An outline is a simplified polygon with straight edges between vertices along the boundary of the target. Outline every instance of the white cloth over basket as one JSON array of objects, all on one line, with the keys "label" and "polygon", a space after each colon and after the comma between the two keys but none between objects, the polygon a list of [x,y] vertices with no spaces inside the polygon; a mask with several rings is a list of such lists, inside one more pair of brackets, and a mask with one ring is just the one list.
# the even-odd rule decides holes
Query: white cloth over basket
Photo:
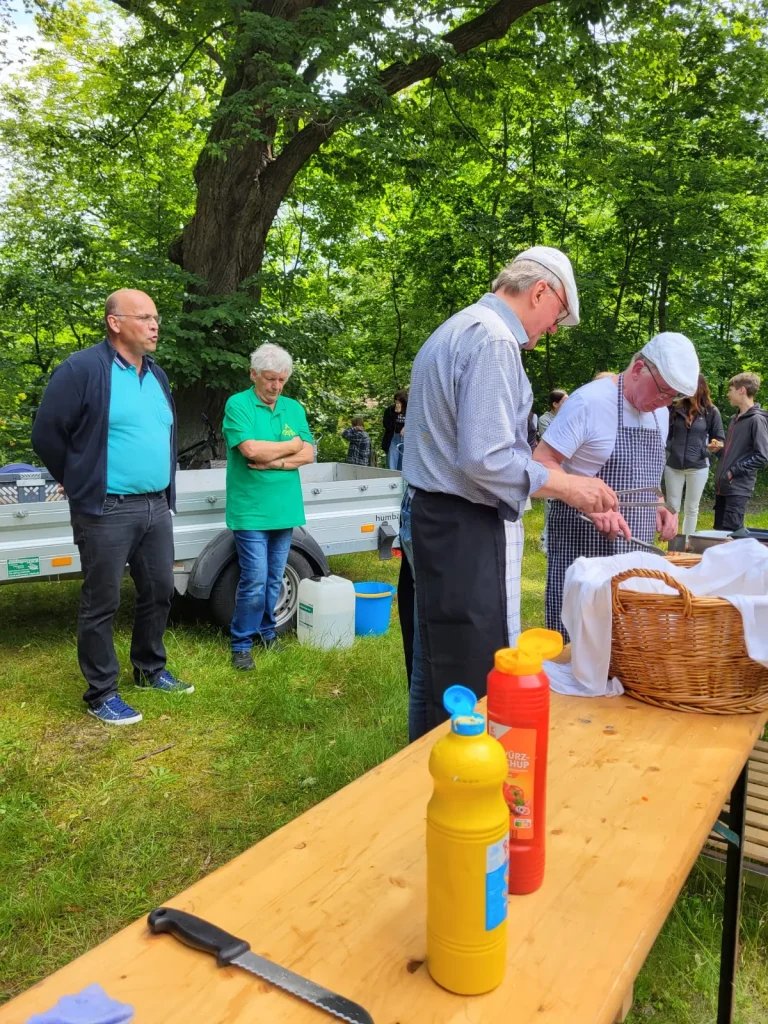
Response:
[{"label": "white cloth over basket", "polygon": [[[568,570],[565,578],[562,620],[571,637],[572,655],[571,665],[544,664],[552,687],[556,692],[584,696],[616,696],[624,691],[618,678],[608,679],[612,632],[611,577],[631,568],[657,569],[680,580],[697,597],[725,597],[742,615],[746,648],[749,657],[768,668],[768,547],[751,538],[722,544],[706,549],[698,566],[685,568],[649,553],[630,553],[604,558],[578,558]],[[659,580],[633,578],[621,584],[621,588],[651,593],[677,594]]]}]

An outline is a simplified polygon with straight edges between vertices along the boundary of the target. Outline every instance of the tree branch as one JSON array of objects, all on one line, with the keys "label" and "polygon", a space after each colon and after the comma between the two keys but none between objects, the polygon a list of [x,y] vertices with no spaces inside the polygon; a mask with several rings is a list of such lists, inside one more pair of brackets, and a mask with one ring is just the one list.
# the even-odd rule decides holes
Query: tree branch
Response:
[{"label": "tree branch", "polygon": [[[513,23],[529,11],[550,2],[550,0],[498,0],[488,10],[444,35],[441,40],[451,44],[458,57],[487,41],[503,38]],[[427,54],[408,64],[398,62],[383,70],[378,77],[387,95],[392,95],[417,82],[435,75],[444,62],[438,55]]]},{"label": "tree branch", "polygon": [[[183,34],[179,28],[166,21],[149,7],[144,7],[140,10],[137,9],[134,0],[110,0],[125,12],[138,18],[147,24],[171,35],[179,36]],[[197,44],[196,48],[201,45],[205,53],[224,71],[225,67],[225,61],[223,57],[207,40],[214,32],[223,26],[218,24],[205,38],[201,44]]]},{"label": "tree branch", "polygon": [[141,123],[149,114],[155,105],[161,100],[173,83],[176,77],[187,65],[191,61],[195,54],[204,44],[207,38],[219,29],[222,25],[215,25],[205,38],[197,41],[184,59],[174,70],[164,85],[151,99],[142,113],[123,134],[118,140],[118,144],[125,140]]},{"label": "tree branch", "polygon": [[[312,122],[294,136],[281,152],[265,170],[262,175],[264,186],[269,187],[270,183],[290,183],[306,162],[349,117],[375,107],[379,101],[379,93],[371,92],[368,97],[360,100],[357,107],[332,116],[327,122]],[[457,57],[488,41],[502,38],[514,22],[529,11],[550,2],[550,0],[498,0],[488,10],[445,34],[441,39],[451,45]],[[378,77],[378,86],[390,96],[415,83],[434,76],[445,62],[438,54],[427,54],[407,64],[397,62],[382,70]]]}]

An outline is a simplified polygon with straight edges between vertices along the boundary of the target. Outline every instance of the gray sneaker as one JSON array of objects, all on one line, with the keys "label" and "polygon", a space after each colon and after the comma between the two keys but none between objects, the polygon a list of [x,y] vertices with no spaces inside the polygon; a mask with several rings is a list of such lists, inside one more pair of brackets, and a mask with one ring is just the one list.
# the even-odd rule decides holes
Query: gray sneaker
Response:
[{"label": "gray sneaker", "polygon": [[252,655],[250,650],[239,650],[232,652],[231,664],[233,668],[242,671],[248,671],[253,670],[255,666]]}]

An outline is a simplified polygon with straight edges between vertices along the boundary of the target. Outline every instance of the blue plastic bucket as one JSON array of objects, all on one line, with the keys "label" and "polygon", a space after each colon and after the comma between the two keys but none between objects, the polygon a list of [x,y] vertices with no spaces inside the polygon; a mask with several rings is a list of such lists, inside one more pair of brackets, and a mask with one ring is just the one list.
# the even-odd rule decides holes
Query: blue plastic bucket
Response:
[{"label": "blue plastic bucket", "polygon": [[355,635],[380,635],[385,633],[389,626],[393,597],[395,593],[395,587],[389,584],[377,582],[362,582],[353,584],[356,596],[355,609]]}]

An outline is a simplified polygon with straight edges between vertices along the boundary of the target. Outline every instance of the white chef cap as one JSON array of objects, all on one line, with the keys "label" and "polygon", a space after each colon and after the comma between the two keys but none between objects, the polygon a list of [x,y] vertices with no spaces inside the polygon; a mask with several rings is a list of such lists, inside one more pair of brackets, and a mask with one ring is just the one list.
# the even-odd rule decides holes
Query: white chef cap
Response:
[{"label": "white chef cap", "polygon": [[641,350],[640,355],[645,356],[654,363],[665,382],[682,395],[691,396],[695,394],[698,385],[699,363],[693,343],[684,334],[673,332],[663,332],[653,337]]},{"label": "white chef cap", "polygon": [[564,326],[574,326],[579,324],[579,300],[575,280],[571,263],[567,255],[555,248],[546,246],[534,246],[517,255],[512,263],[522,260],[526,260],[538,263],[557,277],[563,285],[569,314],[560,323]]}]

